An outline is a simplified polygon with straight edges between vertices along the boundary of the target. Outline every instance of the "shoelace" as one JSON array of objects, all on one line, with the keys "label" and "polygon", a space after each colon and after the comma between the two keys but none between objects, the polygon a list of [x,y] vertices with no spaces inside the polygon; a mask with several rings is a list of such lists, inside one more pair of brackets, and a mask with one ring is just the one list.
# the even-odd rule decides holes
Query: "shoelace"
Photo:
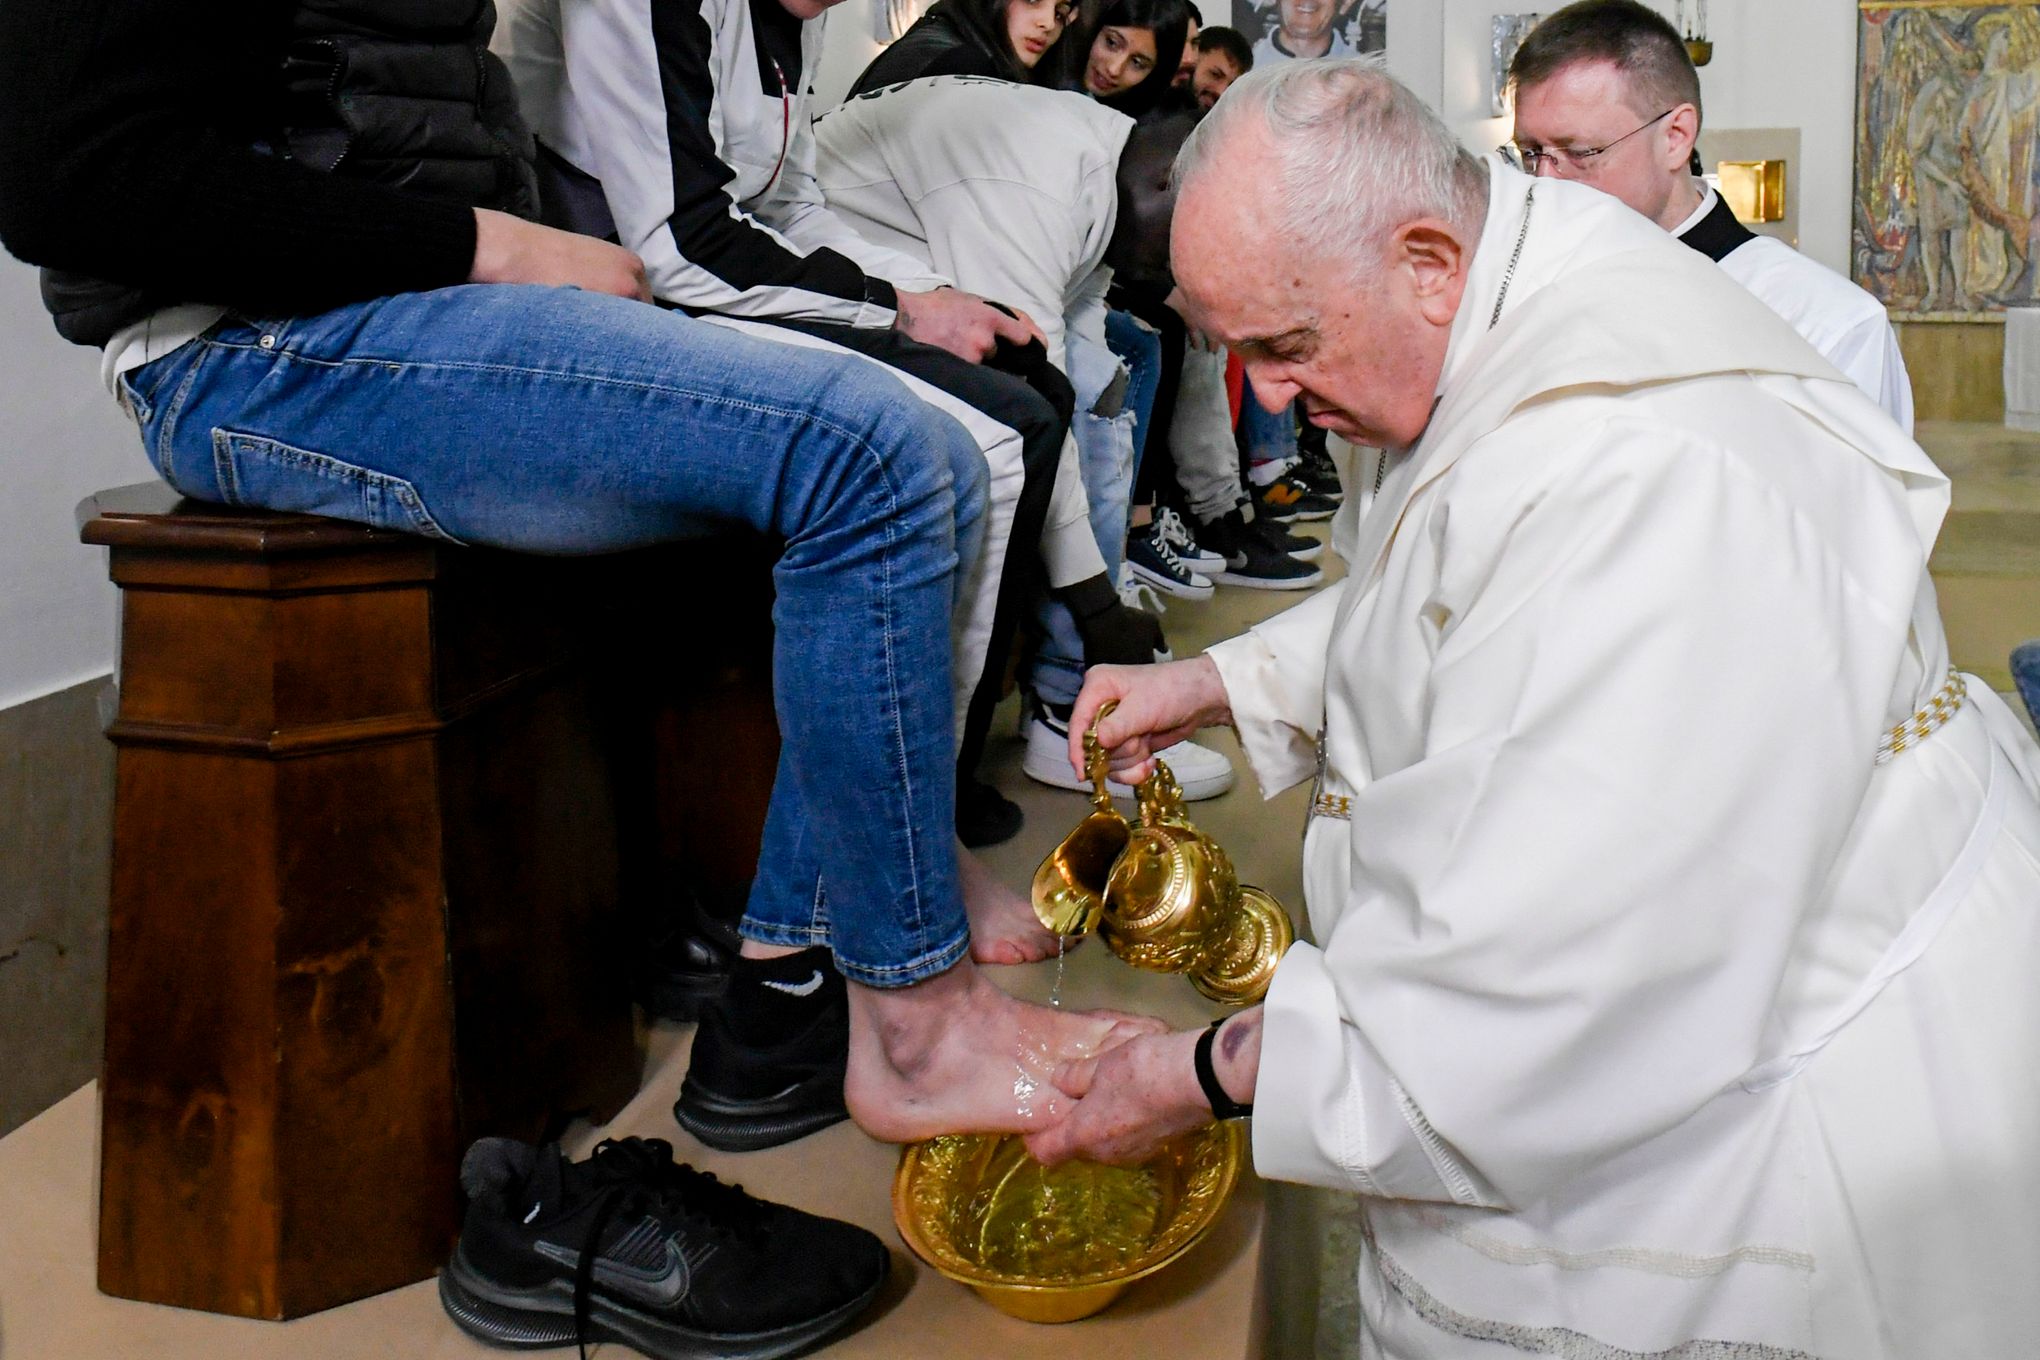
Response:
[{"label": "shoelace", "polygon": [[1118,584],[1118,596],[1122,604],[1157,616],[1168,612],[1160,594],[1150,583],[1133,575],[1130,569],[1122,569],[1121,578]]},{"label": "shoelace", "polygon": [[1148,538],[1149,545],[1159,559],[1175,571],[1187,578],[1193,570],[1176,553],[1163,529],[1161,521],[1158,517]]},{"label": "shoelace", "polygon": [[677,1215],[703,1225],[714,1235],[725,1238],[751,1237],[761,1230],[760,1206],[737,1185],[723,1183],[715,1175],[673,1162],[671,1145],[664,1140],[631,1137],[600,1142],[584,1170],[597,1188],[598,1204],[577,1257],[573,1301],[576,1340],[582,1360],[586,1360],[590,1294],[594,1266],[604,1232],[618,1210],[628,1204],[650,1201],[663,1218]]},{"label": "shoelace", "polygon": [[1159,529],[1161,538],[1174,550],[1187,550],[1195,545],[1195,539],[1182,519],[1172,508],[1162,507],[1157,510],[1155,522]]}]

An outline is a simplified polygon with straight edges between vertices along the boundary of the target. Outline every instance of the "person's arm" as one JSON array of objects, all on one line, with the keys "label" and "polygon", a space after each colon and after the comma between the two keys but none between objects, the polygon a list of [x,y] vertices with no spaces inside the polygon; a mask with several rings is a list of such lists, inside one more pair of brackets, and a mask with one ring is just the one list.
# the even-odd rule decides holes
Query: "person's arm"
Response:
[{"label": "person's arm", "polygon": [[[1906,642],[1914,531],[1889,486],[1873,478],[1829,488],[1852,503],[1831,517],[1850,537],[1833,543],[1748,463],[1644,419],[1566,430],[1554,428],[1474,472],[1431,532],[1450,537],[1421,609],[1435,637],[1424,694],[1368,694],[1367,706],[1419,702],[1420,752],[1395,754],[1396,735],[1349,728],[1339,739],[1383,763],[1372,779],[1355,769],[1348,818],[1315,820],[1309,834],[1313,892],[1337,883],[1347,900],[1320,916],[1321,948],[1299,941],[1282,960],[1264,1004],[1253,1084],[1255,1164],[1263,1175],[1391,1198],[1519,1207],[1681,1125],[1789,1043],[1799,1017],[1778,1012],[1779,985],[1872,779],[1866,735],[1877,731]],[[1065,1136],[1034,1136],[1052,1155],[1120,1155],[1140,1128],[1166,1132],[1187,1115],[1180,1075],[1148,1090],[1107,1080],[1132,1054],[1099,1069]],[[1213,706],[1210,680],[1153,709],[1159,714]],[[1898,553],[1859,549],[1860,533]],[[1072,728],[1095,695],[1089,677]]]},{"label": "person's arm", "polygon": [[254,131],[226,126],[225,110],[249,108],[233,92],[265,90],[275,84],[279,51],[265,50],[249,35],[272,30],[277,21],[258,5],[186,5],[164,0],[13,0],[0,8],[0,241],[25,261],[94,276],[180,301],[221,303],[274,312],[308,312],[362,299],[465,282],[476,258],[477,228],[473,210],[380,185],[314,172],[253,150]]},{"label": "person's arm", "polygon": [[[723,157],[724,120],[755,114],[742,91],[719,89],[716,0],[677,0],[652,6],[621,0],[581,0],[562,9],[561,35],[567,78],[558,98],[570,97],[589,141],[587,171],[600,180],[621,243],[643,257],[655,297],[674,306],[735,316],[829,321],[864,327],[890,327],[896,322],[897,294],[891,281],[871,275],[838,248],[804,248],[739,206],[728,190],[737,174]],[[794,110],[773,100],[773,120],[786,116],[790,152]]]}]

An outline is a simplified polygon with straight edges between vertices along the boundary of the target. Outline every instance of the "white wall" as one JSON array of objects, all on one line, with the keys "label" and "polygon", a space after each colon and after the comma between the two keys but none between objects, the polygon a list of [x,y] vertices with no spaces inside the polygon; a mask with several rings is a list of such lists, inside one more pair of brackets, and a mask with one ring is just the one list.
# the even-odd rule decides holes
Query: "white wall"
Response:
[{"label": "white wall", "polygon": [[59,340],[37,297],[35,271],[0,253],[0,451],[6,490],[0,494],[0,708],[8,707],[110,671],[114,652],[117,595],[106,577],[105,552],[79,543],[74,518],[75,504],[97,490],[152,478],[133,427],[98,382],[98,353]]}]

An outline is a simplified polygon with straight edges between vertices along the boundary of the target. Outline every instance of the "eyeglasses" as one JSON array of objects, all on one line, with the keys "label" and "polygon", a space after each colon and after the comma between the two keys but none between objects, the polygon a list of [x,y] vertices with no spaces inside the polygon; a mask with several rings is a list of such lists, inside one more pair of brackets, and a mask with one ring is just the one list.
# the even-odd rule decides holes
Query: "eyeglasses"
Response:
[{"label": "eyeglasses", "polygon": [[1623,142],[1661,121],[1675,110],[1676,106],[1661,113],[1620,137],[1599,147],[1565,148],[1543,148],[1512,143],[1502,147],[1504,154],[1529,173],[1535,176],[1547,160],[1557,168],[1575,172],[1591,172],[1595,160]]}]

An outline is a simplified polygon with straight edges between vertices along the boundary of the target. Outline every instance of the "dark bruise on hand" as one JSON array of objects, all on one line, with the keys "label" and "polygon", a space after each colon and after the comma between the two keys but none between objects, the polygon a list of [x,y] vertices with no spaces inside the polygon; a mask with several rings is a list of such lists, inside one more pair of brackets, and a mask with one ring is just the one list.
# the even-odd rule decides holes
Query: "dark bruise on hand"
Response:
[{"label": "dark bruise on hand", "polygon": [[1261,1013],[1256,1010],[1250,1014],[1240,1017],[1236,1023],[1229,1023],[1222,1030],[1219,1036],[1221,1051],[1228,1063],[1237,1060],[1249,1036],[1258,1034],[1261,1022]]}]

